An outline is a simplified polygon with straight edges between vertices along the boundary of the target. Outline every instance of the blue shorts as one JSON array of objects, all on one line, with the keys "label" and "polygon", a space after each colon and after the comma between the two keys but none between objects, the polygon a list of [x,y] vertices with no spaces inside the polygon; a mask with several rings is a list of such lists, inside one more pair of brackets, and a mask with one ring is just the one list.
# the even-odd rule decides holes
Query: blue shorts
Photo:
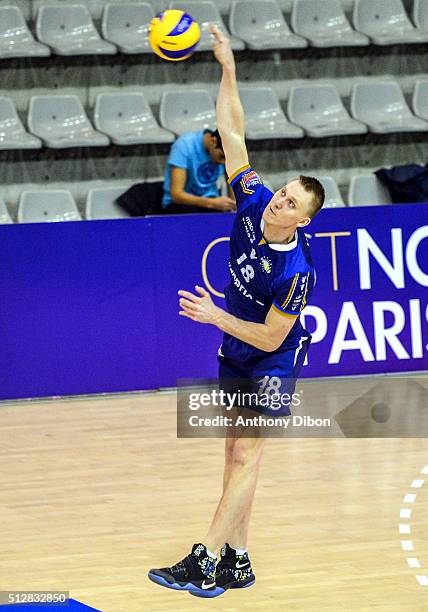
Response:
[{"label": "blue shorts", "polygon": [[295,395],[296,382],[304,362],[312,337],[308,334],[300,339],[297,346],[276,354],[269,353],[266,359],[259,360],[242,365],[221,355],[220,350],[218,355],[219,367],[219,389],[229,394],[229,398],[234,398],[234,407],[250,409],[260,414],[271,416],[290,416],[294,401],[298,406],[298,399]]}]

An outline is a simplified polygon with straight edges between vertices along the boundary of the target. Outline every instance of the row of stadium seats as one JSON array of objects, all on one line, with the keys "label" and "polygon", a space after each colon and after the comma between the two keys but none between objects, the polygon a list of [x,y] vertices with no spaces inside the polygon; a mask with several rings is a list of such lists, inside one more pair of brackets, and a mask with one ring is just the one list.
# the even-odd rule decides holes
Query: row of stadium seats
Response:
[{"label": "row of stadium seats", "polygon": [[[130,2],[142,2],[149,3],[153,8],[156,14],[162,12],[168,5],[169,0],[80,0],[88,9],[93,19],[97,21],[102,19],[103,12],[106,5],[113,2],[117,4],[121,3],[126,4]],[[18,6],[28,22],[35,21],[38,11],[41,6],[54,5],[64,5],[74,3],[69,0],[0,0],[0,6]],[[230,11],[233,0],[213,0],[222,15],[227,17]],[[295,0],[277,0],[278,5],[280,6],[283,13],[290,14]],[[353,10],[354,0],[339,0],[345,11],[349,12]],[[403,0],[408,4],[409,0]]]},{"label": "row of stadium seats", "polygon": [[[70,191],[66,190],[39,190],[35,191],[24,191],[20,194],[17,216],[18,223],[26,223],[82,220],[82,216]],[[130,216],[114,202],[130,186],[122,184],[115,187],[97,188],[88,190],[85,208],[85,218],[89,220],[125,218]],[[391,199],[387,190],[374,174],[368,175],[353,176],[349,185],[348,196],[349,206],[378,205],[391,203]],[[317,176],[324,186],[326,194],[325,208],[344,207],[345,203],[333,178],[328,176]],[[12,218],[4,201],[0,196],[0,224],[13,223]],[[280,184],[273,185],[268,180],[264,183],[273,191],[281,186]],[[294,176],[283,177],[284,182],[291,180]]]},{"label": "row of stadium seats", "polygon": [[[259,50],[289,48],[357,46],[428,42],[428,4],[426,0],[413,0],[413,24],[406,12],[401,0],[355,0],[352,26],[338,0],[294,0],[291,18],[291,30],[276,0],[233,0],[229,17],[229,29],[232,36],[232,47],[236,50],[247,48]],[[151,52],[147,38],[148,26],[155,13],[153,7],[146,2],[108,3],[104,8],[101,28],[102,38],[85,3],[70,5],[46,2],[39,6],[35,25],[36,41],[19,7],[15,6],[0,7],[0,57],[44,57],[52,53],[64,56],[93,54],[102,55],[112,55],[118,52],[130,54]],[[186,9],[201,25],[202,36],[196,51],[204,51],[212,47],[207,23],[216,22],[222,31],[227,31],[218,7],[212,0],[191,0],[184,2],[175,0],[169,3],[170,8]]]},{"label": "row of stadium seats", "polygon": [[[216,120],[214,100],[207,91],[202,90],[163,92],[160,106],[160,127],[142,92],[104,93],[97,95],[94,111],[94,129],[79,98],[74,95],[57,95],[35,96],[31,97],[28,113],[28,127],[30,134],[26,131],[11,100],[0,96],[0,149],[36,149],[42,146],[58,149],[73,147],[120,145],[131,145],[145,143],[172,143],[175,137],[185,132],[214,127]],[[394,81],[355,84],[352,91],[350,108],[353,118],[349,115],[334,85],[307,85],[292,87],[288,99],[287,118],[273,89],[269,87],[241,86],[241,97],[246,115],[246,133],[249,140],[262,140],[268,138],[301,138],[305,135],[316,138],[341,135],[365,134],[368,130],[375,133],[428,131],[428,79],[417,81],[413,93],[413,114],[407,104],[399,84]]]},{"label": "row of stadium seats", "polygon": [[[66,190],[39,190],[37,191],[23,191],[20,197],[17,218],[18,223],[27,223],[73,221],[81,220],[82,218],[71,192]],[[88,193],[86,207],[86,220],[103,219],[126,218],[130,216],[114,202],[128,187],[91,189]],[[4,201],[0,197],[0,222],[4,224],[13,222]]]}]

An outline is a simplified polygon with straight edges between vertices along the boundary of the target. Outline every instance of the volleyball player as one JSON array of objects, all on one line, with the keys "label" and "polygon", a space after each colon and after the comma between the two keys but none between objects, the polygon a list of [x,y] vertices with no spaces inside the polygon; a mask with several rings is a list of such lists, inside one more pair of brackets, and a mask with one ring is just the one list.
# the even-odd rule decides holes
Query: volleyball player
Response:
[{"label": "volleyball player", "polygon": [[[315,279],[315,273],[304,229],[321,208],[324,201],[324,189],[316,178],[301,176],[291,181],[274,194],[264,186],[257,172],[250,166],[245,141],[245,120],[237,86],[235,62],[229,41],[213,24],[211,30],[214,40],[214,55],[222,67],[222,77],[216,106],[217,124],[224,148],[226,169],[237,202],[237,213],[230,239],[230,284],[226,290],[227,312],[214,304],[209,293],[201,287],[195,286],[195,293],[180,290],[180,314],[196,322],[212,324],[225,333],[218,353],[220,382],[246,379],[250,381],[267,380],[280,394],[285,389],[290,395],[305,358],[311,338],[300,322],[299,315],[310,298]],[[149,570],[150,579],[163,586],[178,590],[186,590],[196,596],[213,597],[220,595],[230,588],[250,587],[255,580],[247,550],[248,527],[265,437],[226,437],[223,493],[212,521],[202,543],[194,544],[191,553],[173,566]],[[290,406],[283,406],[274,415],[290,414]]]}]

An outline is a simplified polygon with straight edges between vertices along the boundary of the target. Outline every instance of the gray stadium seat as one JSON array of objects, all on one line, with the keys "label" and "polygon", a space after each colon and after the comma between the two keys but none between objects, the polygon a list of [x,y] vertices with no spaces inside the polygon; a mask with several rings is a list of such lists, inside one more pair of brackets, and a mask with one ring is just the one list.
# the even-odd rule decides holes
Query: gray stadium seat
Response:
[{"label": "gray stadium seat", "polygon": [[282,173],[271,173],[263,174],[262,178],[265,185],[267,185],[270,190],[274,193],[277,191],[289,182],[289,178],[295,178],[295,175],[289,177],[286,173],[280,172]]},{"label": "gray stadium seat", "polygon": [[31,19],[31,9],[29,0],[0,0],[0,6],[4,7],[9,6],[14,6],[18,7],[27,23],[29,23]]},{"label": "gray stadium seat", "polygon": [[419,43],[428,42],[428,34],[415,28],[412,24],[403,6],[402,0],[355,0],[353,15],[353,19],[355,28],[370,37],[373,42],[378,45],[385,45],[405,43]]},{"label": "gray stadium seat", "polygon": [[355,175],[351,177],[348,194],[348,205],[350,206],[381,205],[386,204],[390,204],[392,201],[388,190],[377,177],[375,174],[369,174],[365,175]]},{"label": "gray stadium seat", "polygon": [[25,223],[53,222],[68,221],[74,221],[81,220],[81,216],[78,210],[75,202],[70,192],[65,190],[38,191],[23,191],[20,197],[18,209],[18,223]]},{"label": "gray stadium seat", "polygon": [[[92,18],[98,21],[102,19],[104,8],[108,3],[114,1],[116,4],[129,2],[131,0],[75,0],[70,3],[73,4],[84,4],[91,14]],[[68,0],[30,0],[32,7],[32,12],[33,20],[36,20],[38,11],[41,6],[65,6],[71,2]]]},{"label": "gray stadium seat", "polygon": [[106,4],[104,10],[102,24],[102,34],[105,39],[115,44],[121,52],[126,54],[141,53],[152,53],[148,38],[148,32],[150,23],[155,14],[151,5],[145,2],[113,3]]},{"label": "gray stadium seat", "polygon": [[427,0],[413,0],[414,4],[413,5],[413,20],[417,28],[421,29],[425,32],[428,32],[428,4]]},{"label": "gray stadium seat", "polygon": [[365,134],[368,128],[362,123],[351,118],[344,106],[337,90],[333,85],[306,85],[291,87],[288,103],[288,115],[291,121],[304,128],[306,134],[312,137],[324,137],[338,135]]},{"label": "gray stadium seat", "polygon": [[325,201],[323,207],[326,208],[331,208],[344,207],[345,205],[336,182],[332,177],[328,176],[316,176],[323,186],[325,191]]},{"label": "gray stadium seat", "polygon": [[84,5],[75,4],[67,6],[41,6],[38,12],[36,26],[36,30],[38,39],[51,47],[55,54],[64,56],[94,54],[113,54],[117,53],[116,47],[110,43],[102,40],[95,27],[88,9]]},{"label": "gray stadium seat", "polygon": [[[100,20],[102,16],[104,7],[110,0],[81,0],[78,2],[75,0],[74,4],[75,3],[85,4],[91,15],[93,19]],[[41,6],[57,5],[64,6],[70,3],[69,0],[31,0],[32,10],[32,16],[34,21],[36,20],[38,11]]]},{"label": "gray stadium seat", "polygon": [[245,48],[244,42],[235,36],[230,36],[217,7],[211,0],[195,0],[183,1],[175,0],[169,3],[170,8],[185,10],[198,22],[201,28],[201,39],[196,48],[196,51],[204,51],[212,49],[212,36],[208,28],[209,23],[215,23],[223,33],[224,32],[230,39],[232,50],[241,50]]},{"label": "gray stadium seat", "polygon": [[43,142],[47,147],[59,149],[72,147],[101,146],[109,146],[109,140],[107,136],[96,131],[91,125],[79,98],[75,95],[55,96],[48,95],[44,96],[33,96],[30,101],[28,117],[28,127],[31,132],[41,138]]},{"label": "gray stadium seat", "polygon": [[418,80],[415,85],[412,104],[414,113],[419,117],[423,119],[428,121],[428,78],[423,80]]},{"label": "gray stadium seat", "polygon": [[229,14],[232,0],[216,0],[216,3],[218,7],[218,9],[222,15],[226,15]]},{"label": "gray stadium seat", "polygon": [[207,90],[199,89],[194,89],[189,91],[176,91],[164,92],[161,99],[160,110],[160,122],[163,127],[179,135],[189,131],[197,131],[203,129],[215,129],[216,125],[216,114],[214,102]]},{"label": "gray stadium seat", "polygon": [[6,97],[0,97],[0,149],[6,150],[15,149],[39,149],[42,145],[40,139],[26,132],[22,123],[11,100]]},{"label": "gray stadium seat", "polygon": [[11,224],[13,223],[6,205],[3,199],[0,196],[0,224]]},{"label": "gray stadium seat", "polygon": [[294,31],[298,34],[307,38],[312,47],[366,46],[370,43],[369,38],[363,34],[352,29],[343,9],[343,6],[339,0],[324,0],[321,2],[318,0],[295,0],[292,11],[291,24]]},{"label": "gray stadium seat", "polygon": [[90,189],[87,195],[86,206],[86,218],[89,220],[129,218],[132,216],[118,205],[115,202],[118,197],[128,189],[128,185],[118,186],[118,187]]},{"label": "gray stadium seat", "polygon": [[246,127],[246,135],[249,139],[256,140],[262,140],[268,138],[302,138],[304,134],[303,130],[299,127],[289,122],[283,112],[278,99],[274,91],[271,87],[241,87],[240,94],[245,113]]},{"label": "gray stadium seat", "polygon": [[428,130],[428,123],[412,114],[407,104],[399,84],[392,81],[382,81],[374,83],[359,83],[354,85],[351,98],[351,112],[354,117],[368,125],[370,131],[376,133],[411,132]]},{"label": "gray stadium seat", "polygon": [[4,7],[0,7],[0,58],[25,57],[41,57],[50,55],[50,49],[44,45],[34,40],[34,38],[27,25],[23,15],[19,8],[15,6],[8,6]]},{"label": "gray stadium seat", "polygon": [[252,49],[258,49],[303,48],[308,46],[307,40],[291,32],[278,5],[276,0],[234,0],[231,7],[229,21],[229,28],[232,34],[242,40]]},{"label": "gray stadium seat", "polygon": [[94,115],[94,123],[96,128],[109,136],[114,144],[123,145],[129,145],[143,143],[170,143],[174,141],[174,134],[160,127],[155,119],[151,110],[143,94],[138,92],[120,93],[102,93],[97,96]]}]

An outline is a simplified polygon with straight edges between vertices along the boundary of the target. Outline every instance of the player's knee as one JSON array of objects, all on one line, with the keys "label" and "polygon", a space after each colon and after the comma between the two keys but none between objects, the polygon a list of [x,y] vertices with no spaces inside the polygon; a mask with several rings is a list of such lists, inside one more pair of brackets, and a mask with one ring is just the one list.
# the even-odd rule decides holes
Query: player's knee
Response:
[{"label": "player's knee", "polygon": [[260,458],[263,444],[255,442],[252,438],[243,438],[235,441],[233,448],[233,463],[237,466],[247,467],[252,468],[256,465]]}]

